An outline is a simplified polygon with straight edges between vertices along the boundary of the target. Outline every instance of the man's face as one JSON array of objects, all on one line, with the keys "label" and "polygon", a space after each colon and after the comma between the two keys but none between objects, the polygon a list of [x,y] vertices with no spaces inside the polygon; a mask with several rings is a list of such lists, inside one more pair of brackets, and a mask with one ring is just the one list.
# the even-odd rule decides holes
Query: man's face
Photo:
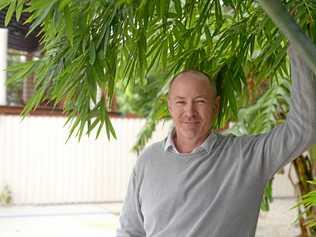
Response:
[{"label": "man's face", "polygon": [[207,78],[193,72],[185,72],[177,77],[173,82],[169,92],[168,103],[168,108],[175,125],[177,137],[187,139],[197,140],[207,135],[214,119],[215,118],[219,108],[219,97],[214,97],[211,85],[207,79]]}]

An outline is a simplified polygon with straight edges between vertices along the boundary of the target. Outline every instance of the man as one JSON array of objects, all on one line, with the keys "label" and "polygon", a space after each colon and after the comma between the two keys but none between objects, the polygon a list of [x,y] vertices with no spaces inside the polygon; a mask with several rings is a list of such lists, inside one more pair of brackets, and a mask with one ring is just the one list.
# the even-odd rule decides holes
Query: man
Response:
[{"label": "man", "polygon": [[311,80],[313,74],[305,65],[303,61],[294,53],[291,60],[293,81],[291,109],[284,124],[274,128],[270,133],[253,136],[224,136],[214,133],[210,133],[211,123],[214,119],[219,109],[219,98],[216,94],[215,88],[205,75],[196,71],[186,71],[178,75],[172,82],[169,93],[168,102],[168,107],[175,125],[174,131],[164,140],[152,145],[144,151],[138,160],[131,177],[126,198],[120,218],[120,226],[116,237],[254,237],[263,191],[266,183],[278,169],[306,150],[311,144],[316,143],[316,80]]}]

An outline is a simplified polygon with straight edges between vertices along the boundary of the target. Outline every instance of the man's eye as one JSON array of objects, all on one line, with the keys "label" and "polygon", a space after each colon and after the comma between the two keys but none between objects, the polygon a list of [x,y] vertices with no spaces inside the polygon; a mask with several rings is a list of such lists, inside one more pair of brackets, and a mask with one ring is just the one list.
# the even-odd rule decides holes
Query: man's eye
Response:
[{"label": "man's eye", "polygon": [[205,101],[203,100],[198,100],[197,103],[203,103],[204,105]]},{"label": "man's eye", "polygon": [[184,104],[184,101],[176,101],[176,104]]}]

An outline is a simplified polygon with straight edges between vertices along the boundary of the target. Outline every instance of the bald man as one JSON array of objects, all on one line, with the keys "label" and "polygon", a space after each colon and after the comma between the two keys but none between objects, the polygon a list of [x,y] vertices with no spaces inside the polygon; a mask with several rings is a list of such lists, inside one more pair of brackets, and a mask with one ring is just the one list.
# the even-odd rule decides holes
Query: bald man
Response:
[{"label": "bald man", "polygon": [[266,183],[278,169],[306,150],[310,145],[316,143],[316,80],[312,80],[313,74],[296,54],[292,53],[291,64],[293,84],[291,108],[285,123],[275,128],[268,133],[254,136],[225,136],[211,132],[211,126],[219,110],[220,99],[216,94],[216,89],[203,72],[190,70],[181,73],[175,77],[171,84],[168,99],[168,106],[175,128],[163,141],[154,144],[145,149],[139,158],[131,176],[126,198],[120,218],[120,226],[117,232],[117,237],[254,237],[255,233],[262,195]]}]

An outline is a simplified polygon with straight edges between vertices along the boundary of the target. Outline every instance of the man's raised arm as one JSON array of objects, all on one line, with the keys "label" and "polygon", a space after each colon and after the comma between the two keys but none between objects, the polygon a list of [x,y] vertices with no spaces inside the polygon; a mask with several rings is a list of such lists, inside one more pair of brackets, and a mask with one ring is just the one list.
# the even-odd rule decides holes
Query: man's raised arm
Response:
[{"label": "man's raised arm", "polygon": [[269,133],[250,137],[245,136],[240,139],[239,147],[251,156],[246,157],[248,163],[252,164],[254,172],[259,173],[265,177],[265,179],[270,179],[275,172],[281,167],[308,149],[311,145],[316,143],[316,83],[315,76],[303,60],[293,48],[288,49],[291,62],[291,76],[292,80],[291,99],[290,110],[287,116],[285,123],[272,129]]}]

